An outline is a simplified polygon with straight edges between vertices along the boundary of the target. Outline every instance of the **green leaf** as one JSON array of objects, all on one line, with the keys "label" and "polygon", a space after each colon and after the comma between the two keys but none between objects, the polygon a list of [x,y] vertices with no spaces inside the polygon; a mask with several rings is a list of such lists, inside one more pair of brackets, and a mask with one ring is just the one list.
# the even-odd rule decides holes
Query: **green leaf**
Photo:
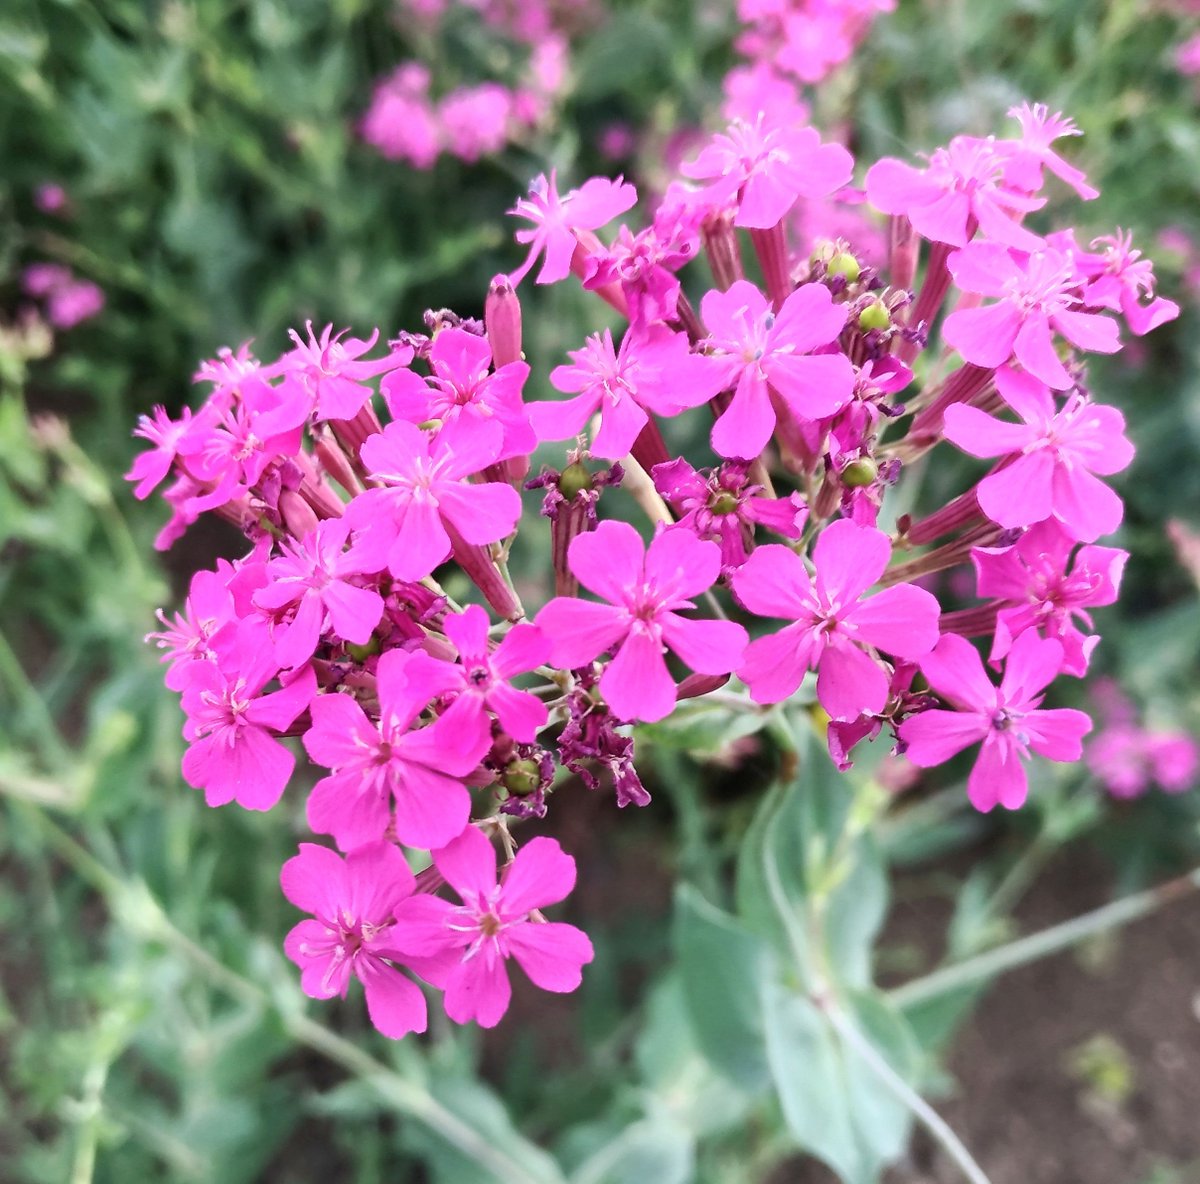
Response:
[{"label": "green leaf", "polygon": [[749,931],[734,918],[710,904],[691,887],[683,884],[676,893],[675,940],[683,998],[697,1045],[710,1062],[727,1077],[750,1092],[762,1089],[770,1079],[765,1054],[760,984],[768,968],[768,947],[762,938]]}]

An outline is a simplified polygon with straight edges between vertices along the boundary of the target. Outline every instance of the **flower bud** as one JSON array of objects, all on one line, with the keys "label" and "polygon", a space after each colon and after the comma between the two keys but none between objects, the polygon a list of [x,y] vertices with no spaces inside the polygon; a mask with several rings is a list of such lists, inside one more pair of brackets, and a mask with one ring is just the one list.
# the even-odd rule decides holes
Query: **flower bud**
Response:
[{"label": "flower bud", "polygon": [[484,318],[487,338],[492,351],[494,364],[496,368],[522,359],[522,322],[520,301],[507,275],[499,274],[492,281],[485,302]]},{"label": "flower bud", "polygon": [[519,797],[525,797],[536,792],[542,784],[542,770],[538,761],[527,758],[518,758],[509,762],[501,774],[501,784],[509,794]]},{"label": "flower bud", "polygon": [[891,325],[891,317],[887,307],[881,300],[876,300],[866,306],[858,316],[858,324],[864,331],[879,330],[887,330]]},{"label": "flower bud", "polygon": [[840,472],[840,477],[843,484],[848,487],[864,487],[869,486],[875,482],[878,476],[878,469],[874,461],[866,457],[862,457],[848,463]]},{"label": "flower bud", "polygon": [[859,277],[861,270],[859,262],[854,255],[846,251],[839,251],[831,257],[826,265],[826,273],[830,276],[843,276],[848,283],[854,283]]}]

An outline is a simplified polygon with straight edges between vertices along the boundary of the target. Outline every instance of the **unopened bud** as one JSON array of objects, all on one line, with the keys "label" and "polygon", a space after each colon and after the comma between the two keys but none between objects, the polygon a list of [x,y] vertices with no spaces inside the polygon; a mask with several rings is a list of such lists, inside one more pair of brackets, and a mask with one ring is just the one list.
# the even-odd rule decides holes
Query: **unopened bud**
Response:
[{"label": "unopened bud", "polygon": [[283,523],[291,534],[297,538],[302,538],[316,529],[319,521],[311,506],[300,494],[292,490],[285,489],[280,494],[278,503]]},{"label": "unopened bud", "polygon": [[848,487],[864,487],[872,485],[878,477],[878,469],[874,461],[868,458],[860,458],[850,462],[841,470],[840,477],[842,484]]},{"label": "unopened bud", "polygon": [[500,273],[492,281],[485,302],[484,316],[486,333],[492,352],[494,365],[497,369],[505,365],[522,359],[522,319],[519,299],[508,277]]},{"label": "unopened bud", "polygon": [[538,761],[527,758],[518,758],[509,762],[501,775],[501,784],[512,795],[522,797],[535,793],[542,783],[542,771]]},{"label": "unopened bud", "polygon": [[845,251],[839,251],[830,258],[826,266],[827,276],[844,276],[848,283],[853,283],[860,277],[861,269],[858,259],[852,254]]},{"label": "unopened bud", "polygon": [[866,306],[859,315],[858,324],[864,330],[887,330],[891,325],[891,318],[888,308],[882,301],[876,300]]}]

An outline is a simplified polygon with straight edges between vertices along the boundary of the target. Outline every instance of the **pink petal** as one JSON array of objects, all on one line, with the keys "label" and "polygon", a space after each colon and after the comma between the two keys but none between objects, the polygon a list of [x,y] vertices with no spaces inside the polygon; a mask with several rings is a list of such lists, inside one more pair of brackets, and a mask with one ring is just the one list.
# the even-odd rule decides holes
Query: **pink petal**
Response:
[{"label": "pink petal", "polygon": [[1009,302],[1002,302],[977,308],[956,310],[945,318],[942,335],[947,344],[958,351],[965,360],[984,367],[996,367],[1011,359],[1021,323],[1020,316]]},{"label": "pink petal", "polygon": [[280,887],[286,899],[301,910],[328,919],[336,918],[344,890],[344,863],[336,853],[325,847],[311,843],[300,843],[299,854],[284,862],[280,875]]},{"label": "pink petal", "polygon": [[417,581],[427,576],[450,556],[451,543],[443,525],[436,505],[427,500],[417,501],[413,500],[406,505],[396,526],[396,533],[387,553],[388,567],[395,579],[406,581]]},{"label": "pink petal", "polygon": [[720,548],[714,543],[700,539],[689,530],[676,527],[660,530],[650,544],[646,554],[644,568],[645,578],[657,584],[660,589],[670,589],[679,596],[689,597],[708,590],[719,576],[721,568]]},{"label": "pink petal", "polygon": [[535,624],[518,624],[508,631],[492,656],[492,668],[499,677],[506,678],[533,670],[549,661],[552,645],[551,638]]},{"label": "pink petal", "polygon": [[600,405],[601,396],[598,390],[593,390],[572,399],[534,402],[526,407],[534,430],[540,441],[551,441],[567,439],[580,435],[584,430],[590,417]]},{"label": "pink petal", "polygon": [[1019,710],[1026,709],[1060,672],[1063,660],[1063,648],[1057,640],[1040,638],[1034,630],[1026,630],[1015,640],[1008,656],[1001,684],[1001,695],[1007,705]]},{"label": "pink petal", "polygon": [[759,704],[775,703],[787,698],[797,690],[806,672],[814,663],[818,647],[814,644],[812,627],[806,624],[788,626],[778,633],[751,641],[747,648],[743,663],[737,672],[738,676],[750,689],[752,699]]},{"label": "pink petal", "polygon": [[953,634],[945,634],[932,651],[920,660],[919,667],[933,690],[956,706],[990,715],[995,708],[997,700],[995,688],[986,675],[978,652],[966,639]]},{"label": "pink petal", "polygon": [[1021,326],[1014,344],[1013,353],[1025,368],[1055,390],[1068,390],[1073,384],[1073,380],[1055,350],[1050,324],[1045,315],[1030,315]]},{"label": "pink petal", "polygon": [[899,734],[901,740],[906,746],[905,755],[912,763],[924,768],[937,766],[949,760],[969,745],[982,739],[988,729],[987,721],[974,713],[933,709],[911,716],[900,725]]},{"label": "pink petal", "polygon": [[980,481],[977,492],[979,504],[989,519],[1008,529],[1032,525],[1050,516],[1053,511],[1052,484],[1055,473],[1055,463],[1049,451],[1042,449],[1017,458],[1014,462],[988,475]]},{"label": "pink petal", "polygon": [[384,606],[383,598],[373,589],[361,588],[336,579],[324,588],[323,597],[334,631],[342,640],[359,645],[367,644],[382,617]]},{"label": "pink petal", "polygon": [[284,940],[284,950],[287,957],[301,969],[301,990],[311,998],[326,999],[345,994],[350,975],[350,963],[345,961],[339,969],[332,966],[332,956],[328,954],[314,955],[309,950],[326,946],[329,941],[328,931],[322,922],[309,919],[300,922],[289,931]]},{"label": "pink petal", "polygon": [[855,387],[855,371],[849,360],[842,354],[822,354],[802,356],[776,354],[764,359],[764,370],[771,385],[780,395],[798,418],[813,420],[833,415],[850,401]]},{"label": "pink petal", "polygon": [[792,620],[807,613],[807,607],[813,596],[812,585],[802,560],[789,548],[776,544],[768,544],[755,549],[747,561],[732,577],[732,588],[737,599],[748,611],[764,616]]},{"label": "pink petal", "polygon": [[480,950],[479,954],[461,963],[452,973],[445,989],[444,1005],[448,1017],[458,1023],[466,1023],[473,1019],[483,1028],[493,1028],[507,1011],[511,996],[511,989],[504,961],[488,943]]},{"label": "pink petal", "polygon": [[305,749],[314,762],[326,768],[336,769],[361,760],[365,752],[379,743],[379,734],[352,695],[333,692],[327,692],[316,697],[311,704],[312,726],[302,739]]},{"label": "pink petal", "polygon": [[545,726],[548,720],[548,709],[545,703],[532,693],[519,690],[505,683],[496,683],[488,692],[487,703],[508,735],[520,743],[533,743],[539,730]]},{"label": "pink petal", "polygon": [[591,448],[592,454],[602,459],[619,460],[628,455],[637,437],[649,421],[648,415],[631,396],[624,395],[614,400],[605,400],[601,406],[601,423]]},{"label": "pink petal", "polygon": [[840,721],[852,721],[864,714],[876,715],[882,712],[887,702],[889,690],[889,678],[880,665],[852,643],[841,642],[827,646],[818,663],[817,696],[822,706],[832,719]]},{"label": "pink petal", "polygon": [[310,827],[315,833],[332,835],[343,852],[382,839],[392,821],[389,796],[381,789],[365,785],[362,772],[355,768],[320,779],[314,786],[308,798],[306,816]]},{"label": "pink petal", "polygon": [[997,457],[1020,451],[1035,437],[1029,426],[1001,421],[976,408],[955,403],[946,409],[944,417],[944,433],[947,439],[968,454],[978,457]]},{"label": "pink petal", "polygon": [[373,1026],[384,1035],[392,1039],[400,1039],[411,1032],[425,1032],[427,1023],[426,999],[418,986],[397,970],[376,958],[360,959],[356,969],[364,987],[369,1018]]},{"label": "pink petal", "polygon": [[450,613],[445,616],[442,627],[446,635],[453,644],[461,657],[473,659],[486,657],[488,650],[489,617],[485,610],[477,605],[469,605],[460,613]]},{"label": "pink petal", "polygon": [[935,597],[927,591],[909,584],[901,584],[881,591],[857,605],[842,619],[855,627],[857,640],[907,660],[914,660],[924,656],[936,645],[940,635],[939,625],[940,607]]},{"label": "pink petal", "polygon": [[729,673],[742,664],[749,638],[746,630],[735,622],[701,619],[691,619],[669,612],[661,615],[659,621],[666,645],[677,654],[687,666],[698,673],[714,675]]},{"label": "pink petal", "polygon": [[280,799],[295,767],[295,757],[285,746],[262,729],[253,726],[241,729],[236,742],[223,753],[219,761],[213,764],[205,787],[207,804],[214,805],[234,800],[246,809],[264,811],[271,809]]},{"label": "pink petal", "polygon": [[975,764],[968,778],[968,796],[975,807],[986,814],[998,803],[1008,809],[1016,809],[1025,802],[1028,790],[1026,773],[1015,746],[998,740],[996,733],[990,733],[985,740]]},{"label": "pink petal", "polygon": [[1034,752],[1050,760],[1068,762],[1078,761],[1082,754],[1082,737],[1092,730],[1092,721],[1084,712],[1072,709],[1048,709],[1031,712],[1022,722],[1022,726],[1029,738],[1030,746]]},{"label": "pink petal", "polygon": [[878,529],[861,526],[848,519],[839,519],[828,525],[820,534],[813,551],[813,562],[816,569],[816,585],[844,607],[855,600],[883,574],[891,555],[891,544],[887,535]]},{"label": "pink petal", "polygon": [[471,796],[462,783],[454,778],[419,764],[405,764],[401,782],[393,787],[395,832],[403,844],[428,850],[444,846],[458,836],[468,824],[471,807]]},{"label": "pink petal", "polygon": [[487,898],[496,886],[496,855],[490,841],[475,826],[466,826],[454,840],[433,853],[433,861],[440,873],[465,902],[472,904],[479,898]]},{"label": "pink petal", "polygon": [[1052,324],[1075,347],[1089,352],[1114,353],[1119,351],[1121,347],[1118,327],[1115,321],[1103,315],[1061,309],[1052,316]]},{"label": "pink petal", "polygon": [[527,922],[513,927],[506,935],[510,951],[532,982],[541,989],[561,993],[569,992],[578,988],[582,979],[582,966],[592,961],[594,954],[591,942],[582,931],[568,924]]},{"label": "pink petal", "polygon": [[628,588],[642,580],[645,552],[645,546],[638,532],[628,523],[612,520],[599,522],[596,530],[579,535],[571,542],[568,553],[568,563],[571,571],[587,589],[614,604],[622,604]]},{"label": "pink petal", "polygon": [[823,284],[809,283],[796,288],[786,299],[777,314],[771,336],[771,341],[789,345],[795,353],[807,353],[811,350],[835,341],[845,325],[848,314],[847,305],[834,303],[829,289]]},{"label": "pink petal", "polygon": [[661,643],[649,628],[634,626],[604,671],[599,684],[600,691],[615,717],[622,720],[655,722],[668,716],[675,707],[675,684],[667,668]]},{"label": "pink petal", "polygon": [[387,923],[392,917],[395,907],[414,891],[415,881],[404,854],[392,843],[380,841],[364,845],[350,852],[345,860],[345,876],[347,887],[344,904],[352,916],[377,926]]},{"label": "pink petal", "polygon": [[470,942],[469,936],[452,930],[449,925],[458,908],[448,901],[424,892],[410,897],[401,902],[396,909],[396,922],[385,940],[389,948],[395,948],[401,955],[427,958],[440,956],[448,950],[459,949]]},{"label": "pink petal", "polygon": [[754,366],[747,365],[742,369],[733,398],[712,429],[711,440],[714,450],[722,457],[752,459],[759,455],[770,439],[775,427],[777,418],[771,403],[765,378]]},{"label": "pink petal", "polygon": [[1052,498],[1053,514],[1079,542],[1090,542],[1117,529],[1123,518],[1123,504],[1119,495],[1097,477],[1080,466],[1069,468],[1064,465],[1054,468],[1052,480]]},{"label": "pink petal", "polygon": [[301,598],[292,621],[278,634],[275,646],[275,659],[283,669],[289,669],[308,661],[317,649],[325,619],[325,608],[320,595],[314,590],[309,589]]},{"label": "pink petal", "polygon": [[556,840],[544,837],[535,837],[524,844],[504,873],[499,906],[506,918],[521,918],[534,909],[540,909],[559,902],[566,898],[574,888],[576,877],[576,861],[564,852]]},{"label": "pink petal", "polygon": [[521,514],[521,499],[517,491],[509,485],[496,482],[474,485],[458,483],[438,487],[438,501],[441,512],[452,524],[467,543],[481,545],[499,541],[512,533]]},{"label": "pink petal", "polygon": [[569,597],[557,597],[548,602],[537,615],[536,624],[551,641],[550,663],[561,669],[573,669],[591,662],[601,653],[610,648],[626,634],[628,626],[621,609],[609,604],[599,604]]}]

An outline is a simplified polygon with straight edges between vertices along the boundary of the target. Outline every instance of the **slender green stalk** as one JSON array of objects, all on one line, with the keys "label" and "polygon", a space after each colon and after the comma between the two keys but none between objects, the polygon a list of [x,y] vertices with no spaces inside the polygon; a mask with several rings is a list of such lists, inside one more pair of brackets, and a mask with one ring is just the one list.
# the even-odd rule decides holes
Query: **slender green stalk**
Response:
[{"label": "slender green stalk", "polygon": [[1125,926],[1200,888],[1200,867],[1157,887],[1127,896],[1088,913],[998,947],[985,953],[939,969],[889,992],[889,998],[897,1006],[907,1009],[962,989],[976,986],[998,975],[1069,948],[1089,938]]},{"label": "slender green stalk", "polygon": [[968,1150],[945,1120],[894,1070],[873,1044],[839,1008],[826,998],[813,997],[833,1027],[847,1044],[851,1047],[926,1129],[972,1184],[989,1184],[988,1178]]}]

